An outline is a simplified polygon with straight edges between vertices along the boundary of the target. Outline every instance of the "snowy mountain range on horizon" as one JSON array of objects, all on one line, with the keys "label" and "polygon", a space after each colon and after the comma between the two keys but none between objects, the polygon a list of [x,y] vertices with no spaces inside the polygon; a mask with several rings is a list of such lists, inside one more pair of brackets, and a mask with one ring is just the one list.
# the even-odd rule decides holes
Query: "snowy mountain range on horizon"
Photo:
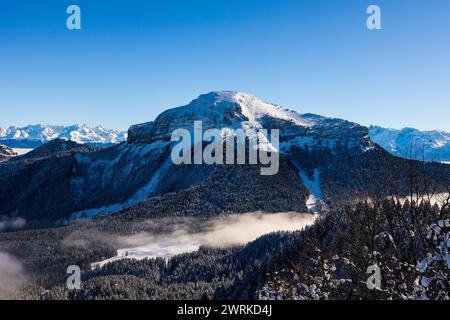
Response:
[{"label": "snowy mountain range on horizon", "polygon": [[38,124],[21,127],[12,126],[5,128],[0,127],[0,142],[10,147],[17,148],[35,148],[45,143],[58,138],[69,140],[82,144],[97,145],[111,145],[125,141],[127,137],[127,132],[105,128],[101,125],[93,127],[84,124],[80,125],[76,124],[68,126],[63,126],[43,124]]}]

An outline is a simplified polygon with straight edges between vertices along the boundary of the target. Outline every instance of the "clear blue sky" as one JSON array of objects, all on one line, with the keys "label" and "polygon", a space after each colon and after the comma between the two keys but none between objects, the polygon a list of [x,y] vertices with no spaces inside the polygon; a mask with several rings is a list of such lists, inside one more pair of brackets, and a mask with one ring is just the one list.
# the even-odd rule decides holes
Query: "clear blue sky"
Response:
[{"label": "clear blue sky", "polygon": [[[69,124],[75,123],[100,124],[112,128],[125,129],[132,124],[153,120],[162,110],[185,104],[200,94],[214,90],[240,90],[303,113],[310,112],[351,120],[365,125],[374,124],[398,128],[406,126],[450,131],[450,0],[307,0],[129,0],[125,1],[61,0],[3,0],[0,5],[0,126],[23,125],[34,123]],[[369,31],[366,27],[366,9],[369,4],[378,4],[382,10],[382,31]],[[71,4],[80,5],[82,12],[82,31],[66,30],[66,7]]]}]

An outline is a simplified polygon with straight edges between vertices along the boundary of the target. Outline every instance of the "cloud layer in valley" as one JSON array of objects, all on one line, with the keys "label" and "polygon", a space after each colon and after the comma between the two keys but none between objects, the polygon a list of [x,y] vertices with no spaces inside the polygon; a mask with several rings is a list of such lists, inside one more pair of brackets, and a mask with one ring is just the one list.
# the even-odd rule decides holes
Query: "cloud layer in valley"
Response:
[{"label": "cloud layer in valley", "polygon": [[201,246],[218,247],[222,248],[237,245],[243,245],[256,239],[261,236],[272,232],[281,231],[294,231],[303,229],[307,225],[313,224],[317,216],[309,214],[289,213],[267,214],[258,212],[239,215],[232,215],[224,217],[215,218],[207,221],[204,231],[195,233],[190,232],[178,223],[170,233],[156,236],[146,232],[142,232],[131,236],[121,237],[117,240],[122,246],[123,249],[118,250],[118,256],[101,262],[94,266],[100,266],[112,261],[125,258],[132,258],[141,259],[149,257],[153,258],[158,257],[169,258],[175,255],[198,250]]}]

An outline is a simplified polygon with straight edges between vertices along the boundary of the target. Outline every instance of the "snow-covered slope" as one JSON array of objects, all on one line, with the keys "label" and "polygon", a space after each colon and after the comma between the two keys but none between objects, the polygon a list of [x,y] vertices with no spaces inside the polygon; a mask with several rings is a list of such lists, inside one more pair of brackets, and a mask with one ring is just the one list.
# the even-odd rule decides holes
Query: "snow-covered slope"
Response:
[{"label": "snow-covered slope", "polygon": [[126,140],[127,134],[116,130],[106,129],[101,126],[91,127],[84,125],[60,126],[36,124],[23,127],[19,127],[11,126],[7,128],[0,128],[0,141],[11,147],[20,147],[24,148],[29,147],[33,148],[39,145],[57,138],[70,140],[78,143],[85,144],[99,145],[106,144],[108,145],[118,143]]},{"label": "snow-covered slope", "polygon": [[427,161],[450,162],[450,133],[442,131],[422,131],[412,128],[405,128],[400,130],[383,128],[378,126],[371,126],[369,129],[371,139],[389,152],[397,156],[422,160],[423,156]]}]

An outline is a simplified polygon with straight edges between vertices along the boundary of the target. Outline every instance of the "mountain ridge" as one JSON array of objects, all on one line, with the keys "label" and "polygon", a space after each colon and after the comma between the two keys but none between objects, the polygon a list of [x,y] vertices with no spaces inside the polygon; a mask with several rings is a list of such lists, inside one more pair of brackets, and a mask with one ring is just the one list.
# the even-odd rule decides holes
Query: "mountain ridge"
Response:
[{"label": "mountain ridge", "polygon": [[[340,140],[364,140],[367,144],[371,144],[368,138],[368,129],[355,123],[340,119],[326,117],[309,113],[301,114],[274,104],[268,103],[250,94],[237,91],[213,91],[202,95],[183,106],[169,109],[163,112],[153,121],[131,126],[128,132],[128,142],[150,142],[159,139],[170,139],[170,134],[176,129],[185,129],[192,130],[193,120],[202,121],[204,131],[211,128],[220,129],[226,127],[233,129],[268,129],[275,128],[282,129],[285,141],[289,141],[289,135],[296,136],[312,136],[318,144],[320,139],[330,140],[336,138],[336,134],[341,133]],[[282,123],[285,127],[281,128]]]}]

